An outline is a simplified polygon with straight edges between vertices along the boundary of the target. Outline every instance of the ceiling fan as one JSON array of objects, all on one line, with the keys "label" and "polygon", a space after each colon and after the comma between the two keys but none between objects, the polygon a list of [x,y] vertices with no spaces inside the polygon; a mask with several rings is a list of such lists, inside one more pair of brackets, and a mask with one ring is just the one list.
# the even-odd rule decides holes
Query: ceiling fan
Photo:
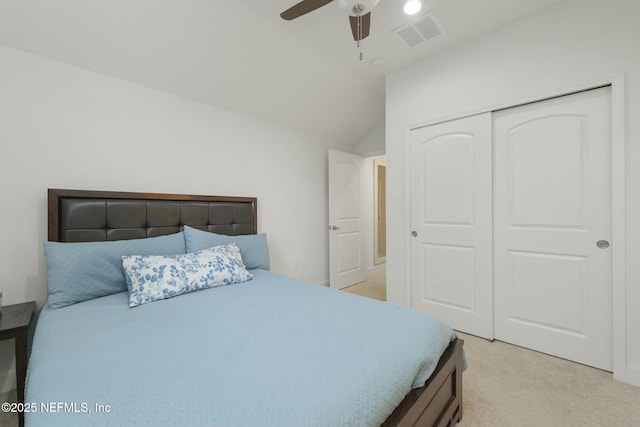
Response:
[{"label": "ceiling fan", "polygon": [[[348,14],[351,28],[354,40],[359,44],[360,41],[369,36],[370,31],[371,11],[377,4],[379,0],[337,0],[339,7]],[[304,0],[281,13],[281,17],[286,20],[292,20],[304,15],[332,2],[334,0]]]}]

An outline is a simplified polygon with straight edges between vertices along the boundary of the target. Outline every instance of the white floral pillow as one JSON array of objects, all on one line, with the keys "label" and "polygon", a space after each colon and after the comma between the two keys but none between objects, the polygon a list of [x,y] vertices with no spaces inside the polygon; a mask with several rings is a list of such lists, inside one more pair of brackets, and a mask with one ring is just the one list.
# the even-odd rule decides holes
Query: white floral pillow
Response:
[{"label": "white floral pillow", "polygon": [[129,291],[129,306],[134,307],[149,302],[164,299],[199,290],[230,284],[243,282],[253,279],[253,275],[244,266],[238,246],[234,243],[226,245],[222,245],[187,254],[168,256],[122,256],[122,262]]}]

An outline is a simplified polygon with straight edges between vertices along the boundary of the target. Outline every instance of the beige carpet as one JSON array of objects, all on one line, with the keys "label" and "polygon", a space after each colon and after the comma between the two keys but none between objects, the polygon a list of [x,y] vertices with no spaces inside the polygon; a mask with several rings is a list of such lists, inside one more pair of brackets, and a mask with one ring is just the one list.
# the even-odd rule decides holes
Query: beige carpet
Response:
[{"label": "beige carpet", "polygon": [[465,350],[469,366],[463,375],[463,391],[464,415],[459,427],[492,426],[530,426],[534,427],[553,426],[571,427],[606,426],[640,426],[640,389],[614,381],[611,373],[500,342],[492,342],[464,334],[458,335],[465,340]]},{"label": "beige carpet", "polygon": [[386,301],[386,272],[381,272],[370,275],[365,281],[343,289],[343,291],[383,301]]}]

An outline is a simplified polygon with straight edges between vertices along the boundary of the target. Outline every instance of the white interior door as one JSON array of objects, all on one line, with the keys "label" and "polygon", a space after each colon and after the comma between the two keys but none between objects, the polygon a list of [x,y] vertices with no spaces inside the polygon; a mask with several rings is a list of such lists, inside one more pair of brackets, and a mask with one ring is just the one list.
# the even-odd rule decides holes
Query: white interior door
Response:
[{"label": "white interior door", "polygon": [[411,132],[411,218],[412,230],[411,259],[412,307],[442,320],[455,329],[492,339],[492,165],[491,114],[486,113],[417,129]]},{"label": "white interior door", "polygon": [[611,251],[605,247],[611,236],[611,88],[603,88],[501,111],[494,114],[495,184],[495,224],[495,338],[610,371],[612,367],[612,326]]},{"label": "white interior door", "polygon": [[362,217],[365,210],[363,203],[363,186],[364,158],[353,154],[333,150],[329,150],[329,203],[330,283],[330,287],[340,289],[364,281],[366,277],[365,250],[365,239],[363,221]]}]

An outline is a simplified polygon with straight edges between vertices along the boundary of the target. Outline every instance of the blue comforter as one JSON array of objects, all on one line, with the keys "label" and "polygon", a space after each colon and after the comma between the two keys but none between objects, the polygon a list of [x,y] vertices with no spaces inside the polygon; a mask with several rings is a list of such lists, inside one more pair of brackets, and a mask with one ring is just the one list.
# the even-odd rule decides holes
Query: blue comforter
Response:
[{"label": "blue comforter", "polygon": [[440,356],[454,336],[453,331],[437,320],[405,308],[309,284],[262,270],[253,270],[255,278],[249,282],[205,290],[129,309],[126,292],[92,300],[55,310],[44,309],[40,316],[33,344],[26,384],[26,427],[79,426],[323,426],[379,426],[412,388],[422,386],[434,369]]}]

